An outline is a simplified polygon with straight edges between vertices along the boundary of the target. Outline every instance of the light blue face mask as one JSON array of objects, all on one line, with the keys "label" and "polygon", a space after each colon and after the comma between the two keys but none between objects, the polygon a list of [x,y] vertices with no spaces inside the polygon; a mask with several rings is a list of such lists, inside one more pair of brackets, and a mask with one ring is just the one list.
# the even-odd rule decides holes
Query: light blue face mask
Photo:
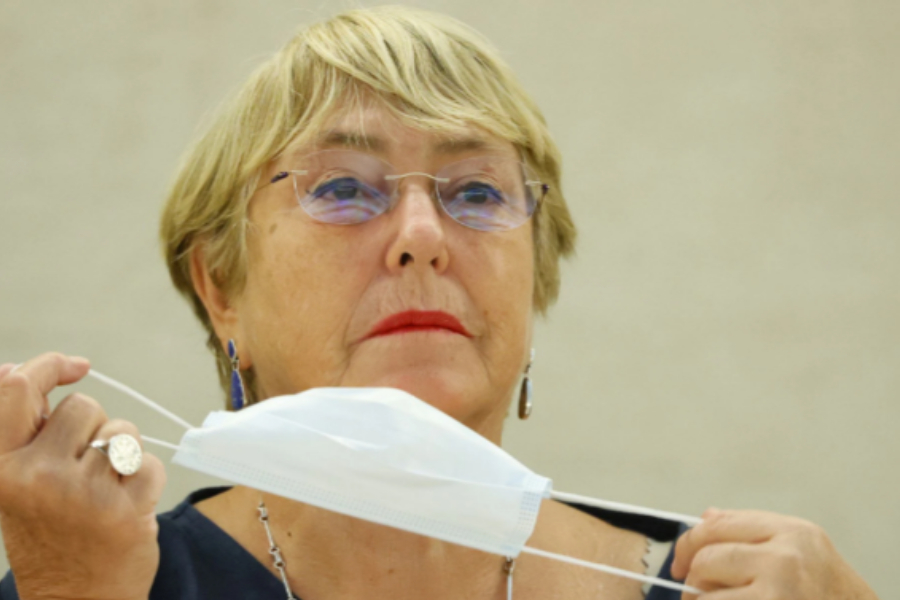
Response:
[{"label": "light blue face mask", "polygon": [[700,590],[664,580],[525,546],[534,529],[542,499],[549,498],[694,524],[701,520],[691,517],[552,491],[551,480],[534,473],[495,444],[439,410],[405,392],[389,388],[316,388],[299,394],[271,398],[237,412],[213,411],[199,429],[128,387],[92,370],[90,375],[140,401],[188,429],[178,446],[142,435],[143,440],[176,450],[173,463],[239,484],[362,519],[508,557],[524,552],[699,595]]}]

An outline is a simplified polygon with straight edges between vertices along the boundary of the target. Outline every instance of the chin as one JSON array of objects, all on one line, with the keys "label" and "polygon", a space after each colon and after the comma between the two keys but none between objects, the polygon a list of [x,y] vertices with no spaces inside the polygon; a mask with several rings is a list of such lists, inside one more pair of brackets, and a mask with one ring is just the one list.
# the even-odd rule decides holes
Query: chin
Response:
[{"label": "chin", "polygon": [[343,384],[365,387],[389,387],[399,389],[411,394],[460,421],[467,421],[471,416],[484,410],[488,395],[483,387],[456,372],[443,367],[420,367],[385,373],[372,378],[366,378],[366,383],[348,383]]}]

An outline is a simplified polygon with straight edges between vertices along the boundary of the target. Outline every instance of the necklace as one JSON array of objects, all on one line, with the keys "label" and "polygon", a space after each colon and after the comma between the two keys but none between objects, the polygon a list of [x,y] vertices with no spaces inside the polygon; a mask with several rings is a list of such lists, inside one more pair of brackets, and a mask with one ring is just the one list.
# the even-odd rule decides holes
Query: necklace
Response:
[{"label": "necklace", "polygon": [[[269,553],[272,557],[274,566],[279,573],[287,595],[287,600],[297,600],[291,591],[286,574],[286,566],[280,549],[274,540],[269,523],[269,515],[264,502],[261,497],[258,508],[259,516],[259,521],[263,524],[269,543]],[[515,559],[511,557],[506,557],[503,569],[507,576],[507,600],[512,600],[512,591],[513,573],[515,569]]]},{"label": "necklace", "polygon": [[265,529],[269,544],[269,554],[273,557],[274,566],[280,575],[287,594],[287,600],[296,600],[290,589],[286,574],[285,565],[280,549],[275,542],[270,529],[268,512],[263,500],[261,499],[258,507],[259,519],[262,523]]}]

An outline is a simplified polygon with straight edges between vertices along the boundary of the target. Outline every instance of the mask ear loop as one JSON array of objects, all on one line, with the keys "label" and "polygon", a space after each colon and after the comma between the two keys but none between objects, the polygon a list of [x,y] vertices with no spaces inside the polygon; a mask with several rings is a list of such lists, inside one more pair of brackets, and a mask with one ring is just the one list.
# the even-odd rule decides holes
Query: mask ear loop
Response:
[{"label": "mask ear loop", "polygon": [[585,496],[568,493],[554,491],[550,490],[549,497],[565,502],[569,502],[607,509],[615,511],[654,517],[659,519],[685,523],[691,526],[699,525],[702,521],[700,518],[688,515],[672,512],[657,510],[629,504],[597,499]]},{"label": "mask ear loop", "polygon": [[[703,591],[696,588],[598,563],[594,563],[559,554],[525,546],[522,552],[635,580],[671,589],[698,595]],[[568,501],[586,505],[651,516],[667,520],[681,521],[691,525],[698,525],[703,520],[696,517],[603,500],[567,493],[551,491],[550,497],[564,501]],[[150,408],[188,430],[195,429],[190,423],[131,388],[92,369],[87,373],[96,379],[144,404]],[[507,575],[507,600],[512,600],[512,581],[515,561],[507,557],[506,571]],[[180,450],[179,446],[141,434],[141,439],[150,443],[175,450]]]},{"label": "mask ear loop", "polygon": [[[188,430],[195,429],[190,423],[133,389],[109,377],[92,369],[88,371],[88,375],[140,402],[162,415]],[[141,439],[147,442],[178,451],[180,447],[171,443],[141,434]]]},{"label": "mask ear loop", "polygon": [[694,587],[655,577],[645,575],[599,563],[595,563],[526,546],[522,548],[522,552],[586,568],[654,585],[700,596],[704,591]]}]

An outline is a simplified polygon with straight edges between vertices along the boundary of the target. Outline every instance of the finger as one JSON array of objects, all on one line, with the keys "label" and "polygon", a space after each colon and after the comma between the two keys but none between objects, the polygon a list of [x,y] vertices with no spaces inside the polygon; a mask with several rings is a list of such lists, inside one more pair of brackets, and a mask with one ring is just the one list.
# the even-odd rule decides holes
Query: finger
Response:
[{"label": "finger", "polygon": [[68,357],[58,353],[47,353],[20,365],[13,365],[0,380],[0,420],[5,426],[0,435],[0,454],[12,451],[27,445],[33,440],[43,424],[40,415],[49,413],[49,405],[46,395],[55,385],[72,383],[83,377],[89,369],[89,364],[85,359]]},{"label": "finger", "polygon": [[87,373],[90,368],[90,363],[86,358],[69,356],[56,352],[41,355],[20,365],[15,371],[15,375],[21,374],[27,377],[36,386],[39,393],[44,396],[58,386],[74,383],[82,379]]},{"label": "finger", "polygon": [[8,363],[0,365],[0,379],[1,379],[15,368],[17,364],[11,363]]},{"label": "finger", "polygon": [[763,570],[761,565],[764,561],[764,546],[760,544],[730,543],[718,543],[705,546],[697,552],[690,566],[686,584],[691,586],[706,590],[713,590],[721,588],[734,588],[750,585]]},{"label": "finger", "polygon": [[[166,473],[162,462],[153,454],[143,453],[141,466],[138,472],[129,476],[121,476],[111,465],[108,456],[87,444],[81,460],[87,464],[87,471],[109,476],[117,476],[121,484],[130,496],[138,514],[152,513],[160,500],[166,481]],[[144,448],[138,428],[132,423],[118,418],[104,422],[90,438],[107,441],[117,434],[128,434],[135,438],[141,446],[143,452]]]},{"label": "finger", "polygon": [[22,448],[32,442],[43,424],[40,415],[47,404],[46,398],[40,395],[27,377],[17,372],[10,372],[0,380],[0,446],[0,455]]},{"label": "finger", "polygon": [[675,555],[671,571],[674,577],[678,579],[685,578],[696,553],[703,547],[711,544],[727,542],[759,543],[767,541],[779,531],[796,527],[800,520],[795,518],[768,512],[748,510],[724,510],[710,509],[703,514],[704,520],[681,536],[676,544]]},{"label": "finger", "polygon": [[687,600],[686,598],[702,600],[757,600],[761,597],[758,593],[758,590],[753,589],[751,585],[746,587],[725,589],[718,590],[705,593],[701,596],[682,596]]},{"label": "finger", "polygon": [[77,457],[85,463],[90,471],[96,471],[113,469],[106,453],[90,447],[90,442],[97,440],[107,442],[113,437],[119,434],[128,434],[137,440],[143,451],[139,430],[133,423],[120,419],[113,419],[102,422],[88,437],[88,441]]},{"label": "finger", "polygon": [[58,457],[75,458],[83,456],[84,449],[90,443],[92,434],[107,420],[106,413],[96,400],[80,393],[73,393],[63,399],[54,411],[34,441],[34,445],[42,447],[48,452]]},{"label": "finger", "polygon": [[145,453],[140,470],[134,475],[122,478],[122,485],[131,497],[138,514],[147,514],[154,513],[157,505],[161,498],[167,479],[165,468],[162,462],[154,454]]}]

